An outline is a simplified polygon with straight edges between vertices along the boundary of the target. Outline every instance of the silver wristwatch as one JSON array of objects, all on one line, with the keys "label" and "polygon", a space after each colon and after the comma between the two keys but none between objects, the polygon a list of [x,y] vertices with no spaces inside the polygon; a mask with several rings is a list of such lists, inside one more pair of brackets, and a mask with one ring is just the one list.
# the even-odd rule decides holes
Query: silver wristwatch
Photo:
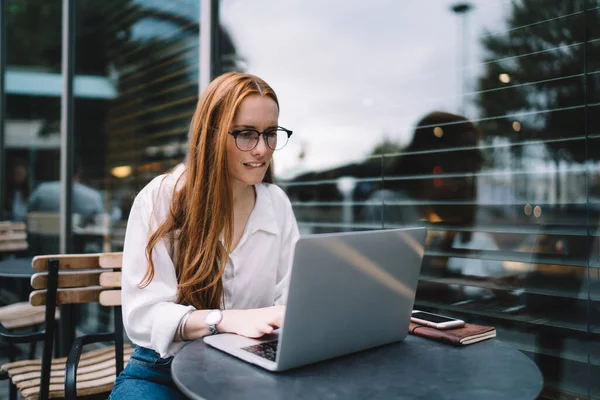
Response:
[{"label": "silver wristwatch", "polygon": [[212,310],[207,314],[205,318],[205,322],[207,325],[212,335],[218,334],[217,326],[221,321],[223,317],[221,311],[219,310]]}]

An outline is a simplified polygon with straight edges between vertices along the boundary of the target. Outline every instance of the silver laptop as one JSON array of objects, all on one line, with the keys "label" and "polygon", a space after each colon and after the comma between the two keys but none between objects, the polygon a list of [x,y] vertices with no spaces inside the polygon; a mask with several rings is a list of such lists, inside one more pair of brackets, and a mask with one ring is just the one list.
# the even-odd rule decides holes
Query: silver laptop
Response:
[{"label": "silver laptop", "polygon": [[220,334],[205,337],[203,341],[214,347],[248,362],[272,371],[280,371],[340,356],[404,339],[407,334],[423,256],[426,231],[425,227],[389,230],[311,235],[301,237],[297,243],[294,255],[287,305],[283,327],[271,335],[265,336],[257,340],[232,334]]}]

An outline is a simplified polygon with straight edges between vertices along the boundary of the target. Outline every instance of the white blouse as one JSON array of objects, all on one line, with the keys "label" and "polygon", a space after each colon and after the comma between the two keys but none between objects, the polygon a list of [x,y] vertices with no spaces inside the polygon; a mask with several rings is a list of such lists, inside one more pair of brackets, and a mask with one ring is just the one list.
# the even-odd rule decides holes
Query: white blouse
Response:
[{"label": "white blouse", "polygon": [[[176,304],[178,286],[170,244],[166,238],[158,242],[153,251],[153,260],[155,268],[154,280],[142,290],[137,285],[142,281],[148,265],[145,250],[150,234],[155,231],[168,213],[175,185],[185,168],[182,163],[173,172],[155,178],[138,194],[131,209],[125,238],[122,271],[122,303],[124,327],[130,339],[137,345],[153,349],[163,357],[174,355],[184,344],[173,341],[178,325],[187,311],[195,308]],[[230,255],[222,278],[224,290],[224,309],[250,309],[282,304],[286,303],[290,269],[295,245],[299,237],[299,231],[290,202],[285,193],[276,185],[263,183],[256,186],[256,202],[239,243]]]}]

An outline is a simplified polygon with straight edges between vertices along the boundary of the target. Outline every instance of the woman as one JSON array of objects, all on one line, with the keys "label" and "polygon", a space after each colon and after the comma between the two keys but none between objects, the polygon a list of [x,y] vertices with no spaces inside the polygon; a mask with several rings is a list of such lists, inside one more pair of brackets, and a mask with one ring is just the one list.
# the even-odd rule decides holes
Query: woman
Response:
[{"label": "woman", "polygon": [[292,132],[278,126],[279,105],[275,92],[260,78],[248,74],[228,73],[215,79],[200,98],[191,125],[188,159],[169,173],[155,179],[139,193],[132,206],[124,244],[122,290],[124,325],[129,337],[137,346],[128,365],[116,381],[111,399],[133,398],[148,399],[183,398],[170,378],[170,364],[172,357],[186,341],[217,333],[228,332],[251,337],[259,337],[281,327],[294,245],[299,236],[297,224],[288,198],[280,188],[272,184],[272,153],[285,145]]}]

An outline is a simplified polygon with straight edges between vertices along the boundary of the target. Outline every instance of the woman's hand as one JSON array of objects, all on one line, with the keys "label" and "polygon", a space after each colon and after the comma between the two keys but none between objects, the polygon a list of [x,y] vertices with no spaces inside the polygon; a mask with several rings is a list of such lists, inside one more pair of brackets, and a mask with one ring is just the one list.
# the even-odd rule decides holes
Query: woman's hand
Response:
[{"label": "woman's hand", "polygon": [[285,310],[285,306],[274,306],[264,308],[245,310],[226,310],[222,312],[223,317],[221,322],[217,326],[218,332],[228,333],[232,333],[252,338],[256,338],[272,333],[274,329],[282,327]]}]

